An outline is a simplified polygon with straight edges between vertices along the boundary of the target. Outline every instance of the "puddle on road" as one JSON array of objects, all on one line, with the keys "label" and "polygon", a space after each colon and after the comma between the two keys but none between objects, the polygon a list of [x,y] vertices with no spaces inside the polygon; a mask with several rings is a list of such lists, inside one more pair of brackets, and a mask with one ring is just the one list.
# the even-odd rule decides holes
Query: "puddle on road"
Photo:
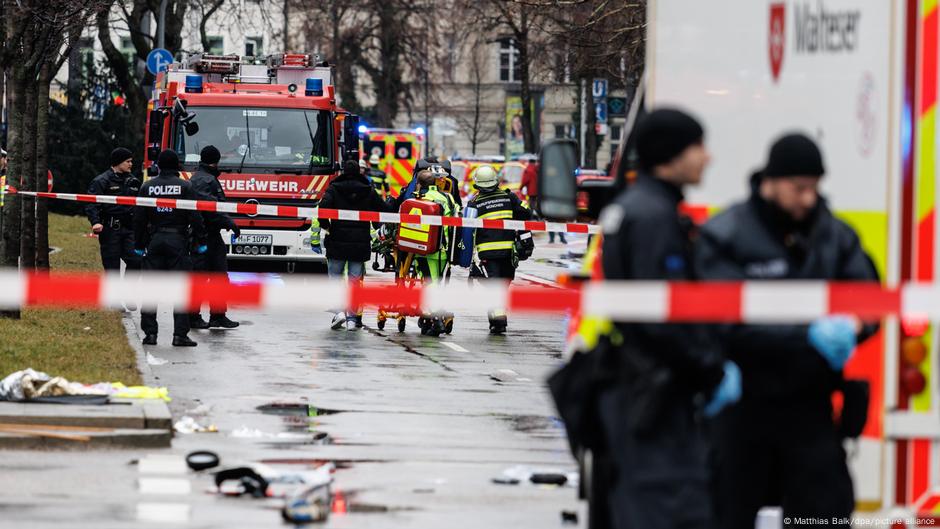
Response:
[{"label": "puddle on road", "polygon": [[303,403],[275,402],[259,406],[255,409],[265,414],[288,416],[311,417],[316,417],[336,414],[344,411],[324,408],[319,408],[311,404]]},{"label": "puddle on road", "polygon": [[500,418],[510,423],[513,430],[541,438],[557,438],[565,433],[563,421],[555,417],[531,415],[518,415],[516,416],[501,416]]}]

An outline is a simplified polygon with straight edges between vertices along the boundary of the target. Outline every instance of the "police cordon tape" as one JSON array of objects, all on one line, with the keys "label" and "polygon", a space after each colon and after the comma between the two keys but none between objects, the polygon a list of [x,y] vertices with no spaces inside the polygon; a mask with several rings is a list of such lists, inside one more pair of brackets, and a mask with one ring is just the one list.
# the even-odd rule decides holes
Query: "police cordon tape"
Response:
[{"label": "police cordon tape", "polygon": [[555,232],[596,234],[601,232],[600,226],[586,223],[561,223],[538,221],[497,220],[473,218],[422,215],[290,206],[157,198],[25,191],[18,191],[11,188],[7,193],[36,197],[71,201],[146,207],[166,207],[205,212],[216,212],[271,216],[290,218],[341,220],[401,224],[441,225],[451,227],[462,227],[515,230],[526,230],[536,232]]},{"label": "police cordon tape", "polygon": [[144,306],[164,304],[193,309],[201,305],[224,302],[233,307],[269,310],[339,310],[350,307],[414,307],[427,312],[504,309],[512,313],[551,317],[572,314],[605,317],[621,321],[791,323],[806,322],[830,314],[854,314],[866,321],[893,316],[940,320],[940,288],[934,284],[909,283],[894,289],[871,283],[779,281],[710,283],[621,281],[584,282],[575,287],[549,288],[534,286],[514,286],[496,280],[470,285],[465,281],[409,287],[373,281],[349,284],[323,277],[279,277],[260,275],[237,276],[234,280],[223,274],[168,273],[148,272],[123,278],[118,273],[46,272],[24,273],[0,270],[0,308],[47,307],[120,308],[131,302]]}]

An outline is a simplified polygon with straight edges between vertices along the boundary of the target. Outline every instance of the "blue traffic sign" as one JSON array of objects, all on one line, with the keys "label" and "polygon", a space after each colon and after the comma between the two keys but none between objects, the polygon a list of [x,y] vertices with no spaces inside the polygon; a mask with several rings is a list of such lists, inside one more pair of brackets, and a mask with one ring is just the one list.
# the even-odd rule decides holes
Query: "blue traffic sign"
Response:
[{"label": "blue traffic sign", "polygon": [[608,123],[608,108],[606,102],[595,102],[596,123]]},{"label": "blue traffic sign", "polygon": [[173,62],[173,55],[168,50],[161,48],[155,48],[147,55],[147,68],[149,72],[155,75],[166,70],[169,65]]},{"label": "blue traffic sign", "polygon": [[594,98],[606,98],[608,91],[608,80],[599,78],[593,80],[592,89],[592,94]]}]

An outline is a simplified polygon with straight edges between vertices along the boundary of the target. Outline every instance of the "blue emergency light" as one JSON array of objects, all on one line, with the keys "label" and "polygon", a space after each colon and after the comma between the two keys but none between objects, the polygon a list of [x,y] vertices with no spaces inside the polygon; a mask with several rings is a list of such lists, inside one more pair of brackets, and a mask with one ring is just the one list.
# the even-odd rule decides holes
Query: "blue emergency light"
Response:
[{"label": "blue emergency light", "polygon": [[203,81],[202,76],[198,75],[187,75],[185,79],[185,93],[203,93]]},{"label": "blue emergency light", "polygon": [[323,96],[323,80],[319,78],[306,78],[306,83],[305,96]]}]

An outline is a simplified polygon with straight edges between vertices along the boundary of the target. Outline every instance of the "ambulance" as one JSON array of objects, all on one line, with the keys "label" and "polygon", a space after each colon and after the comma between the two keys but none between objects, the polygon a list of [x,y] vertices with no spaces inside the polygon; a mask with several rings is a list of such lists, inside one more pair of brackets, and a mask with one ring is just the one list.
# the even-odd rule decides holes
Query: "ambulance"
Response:
[{"label": "ambulance", "polygon": [[362,157],[367,161],[374,155],[378,155],[380,159],[379,169],[386,173],[392,196],[397,197],[401,189],[409,183],[418,160],[422,158],[425,138],[425,130],[418,128],[413,130],[370,128],[361,125],[359,129]]},{"label": "ambulance", "polygon": [[[686,194],[690,210],[699,221],[748,194],[748,175],[765,163],[770,143],[786,131],[801,131],[818,140],[828,170],[821,187],[835,213],[856,230],[886,284],[937,281],[938,254],[936,209],[938,6],[936,0],[727,0],[720,3],[659,0],[648,3],[645,87],[645,107],[674,106],[692,111],[706,126],[706,144],[713,158],[702,185]],[[938,325],[912,319],[884,321],[880,333],[860,347],[844,372],[848,378],[868,379],[871,391],[868,421],[862,437],[847,450],[856,491],[857,511],[878,517],[901,516],[895,527],[922,525],[929,528],[940,522],[940,414],[937,371]],[[623,151],[611,171],[616,178],[624,177]]]},{"label": "ambulance", "polygon": [[[243,57],[232,55],[193,54],[170,66],[157,77],[148,115],[145,142],[145,178],[153,175],[153,164],[162,149],[175,149],[183,164],[183,176],[188,178],[198,165],[202,148],[213,144],[221,153],[219,179],[229,202],[315,207],[344,159],[358,160],[357,118],[337,106],[330,67],[311,54],[280,54],[263,57]],[[227,239],[229,260],[259,260],[284,263],[290,272],[299,263],[324,260],[323,254],[311,250],[309,231],[312,219],[282,218],[250,214],[232,214],[242,234],[235,240]]]}]

